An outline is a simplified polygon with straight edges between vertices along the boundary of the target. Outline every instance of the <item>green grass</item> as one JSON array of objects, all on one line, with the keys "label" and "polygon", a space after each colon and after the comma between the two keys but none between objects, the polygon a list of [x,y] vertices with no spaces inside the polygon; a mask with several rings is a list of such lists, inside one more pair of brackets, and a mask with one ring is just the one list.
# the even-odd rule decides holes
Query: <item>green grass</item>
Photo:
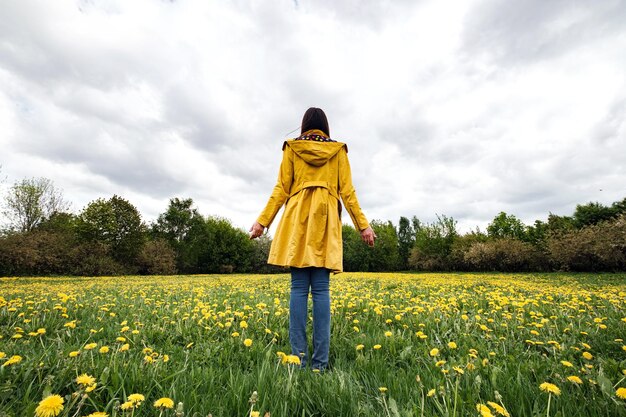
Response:
[{"label": "green grass", "polygon": [[[259,393],[253,409],[273,416],[479,416],[476,405],[493,402],[505,407],[512,416],[547,416],[548,394],[538,388],[543,381],[557,385],[562,395],[551,396],[549,416],[626,416],[626,401],[617,397],[616,389],[626,384],[626,275],[554,274],[344,274],[331,277],[332,329],[330,372],[319,374],[281,364],[277,352],[290,353],[288,337],[289,278],[285,275],[269,276],[254,275],[88,278],[0,278],[0,352],[5,353],[2,364],[14,355],[22,356],[21,362],[0,367],[0,416],[33,416],[40,400],[50,393],[65,397],[65,407],[60,416],[85,416],[100,410],[112,416],[160,416],[152,403],[163,396],[183,404],[185,416],[250,416],[252,392]],[[131,412],[118,409],[132,392],[143,394],[147,400]],[[74,380],[83,373],[96,377],[96,389],[86,394]],[[579,386],[565,379],[576,375],[584,382]],[[176,416],[175,410],[166,410],[162,416]],[[242,343],[247,337],[253,341],[249,348]],[[90,343],[98,343],[93,350],[84,349]],[[80,351],[78,357],[69,357],[71,351]],[[582,352],[589,352],[594,358],[585,359]],[[45,334],[30,335],[43,327]],[[437,356],[430,356],[433,348],[440,350]],[[109,353],[98,351],[108,345]],[[127,342],[129,350],[119,350]],[[65,325],[74,321],[76,328]]]}]

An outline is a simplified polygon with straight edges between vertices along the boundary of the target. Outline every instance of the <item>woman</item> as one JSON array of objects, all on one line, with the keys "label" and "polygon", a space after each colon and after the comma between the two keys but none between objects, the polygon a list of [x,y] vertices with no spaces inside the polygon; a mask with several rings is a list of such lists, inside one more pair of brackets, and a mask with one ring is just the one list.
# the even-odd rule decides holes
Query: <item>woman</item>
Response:
[{"label": "woman", "polygon": [[329,278],[330,271],[341,272],[342,268],[341,199],[361,237],[368,245],[373,246],[376,236],[360,208],[352,182],[346,144],[330,139],[328,122],[325,114],[320,108],[309,108],[302,117],[301,136],[283,143],[283,156],[277,182],[266,206],[250,230],[250,238],[259,237],[271,224],[280,208],[286,204],[282,218],[278,226],[271,246],[268,264],[291,267],[290,326],[289,332],[292,354],[300,356],[303,368],[309,360],[306,335],[307,306],[309,289],[313,299],[313,353],[311,364],[313,369],[324,370],[328,365],[330,334],[330,311]]}]

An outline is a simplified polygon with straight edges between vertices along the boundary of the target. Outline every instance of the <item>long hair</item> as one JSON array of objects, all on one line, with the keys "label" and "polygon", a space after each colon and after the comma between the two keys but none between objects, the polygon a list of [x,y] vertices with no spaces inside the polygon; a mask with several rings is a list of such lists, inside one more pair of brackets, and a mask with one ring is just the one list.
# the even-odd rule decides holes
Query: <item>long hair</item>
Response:
[{"label": "long hair", "polygon": [[309,130],[313,129],[317,129],[323,131],[326,135],[330,137],[330,133],[328,121],[326,116],[323,110],[319,108],[311,107],[304,114],[301,125],[301,134],[302,134]]}]

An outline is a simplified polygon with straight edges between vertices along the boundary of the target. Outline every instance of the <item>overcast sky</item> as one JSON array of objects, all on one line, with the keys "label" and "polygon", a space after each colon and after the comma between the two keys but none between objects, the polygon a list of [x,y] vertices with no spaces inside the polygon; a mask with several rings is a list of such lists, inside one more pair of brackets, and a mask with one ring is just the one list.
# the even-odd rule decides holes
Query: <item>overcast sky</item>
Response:
[{"label": "overcast sky", "polygon": [[147,222],[155,219],[173,197],[193,198],[201,214],[222,216],[247,229],[262,210],[276,180],[283,142],[298,125],[307,107],[322,107],[328,115],[332,137],[347,143],[357,195],[367,218],[397,222],[401,215],[432,222],[438,213],[456,218],[462,231],[485,226],[501,211],[514,214],[528,224],[551,213],[569,215],[578,203],[596,201],[608,204],[626,196],[626,4],[623,0],[429,1],[397,0],[248,1],[0,0],[0,175],[5,178],[3,190],[19,179],[45,176],[61,189],[77,214],[92,200],[117,194],[134,204]]}]

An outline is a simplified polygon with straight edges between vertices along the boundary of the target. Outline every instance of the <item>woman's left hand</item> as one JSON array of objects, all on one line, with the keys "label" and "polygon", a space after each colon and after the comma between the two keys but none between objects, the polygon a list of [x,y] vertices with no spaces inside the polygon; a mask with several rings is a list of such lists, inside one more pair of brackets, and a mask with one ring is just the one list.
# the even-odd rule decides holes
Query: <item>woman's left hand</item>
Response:
[{"label": "woman's left hand", "polygon": [[254,239],[262,235],[264,231],[265,227],[256,221],[252,226],[249,231],[250,233],[249,235],[250,239]]}]

